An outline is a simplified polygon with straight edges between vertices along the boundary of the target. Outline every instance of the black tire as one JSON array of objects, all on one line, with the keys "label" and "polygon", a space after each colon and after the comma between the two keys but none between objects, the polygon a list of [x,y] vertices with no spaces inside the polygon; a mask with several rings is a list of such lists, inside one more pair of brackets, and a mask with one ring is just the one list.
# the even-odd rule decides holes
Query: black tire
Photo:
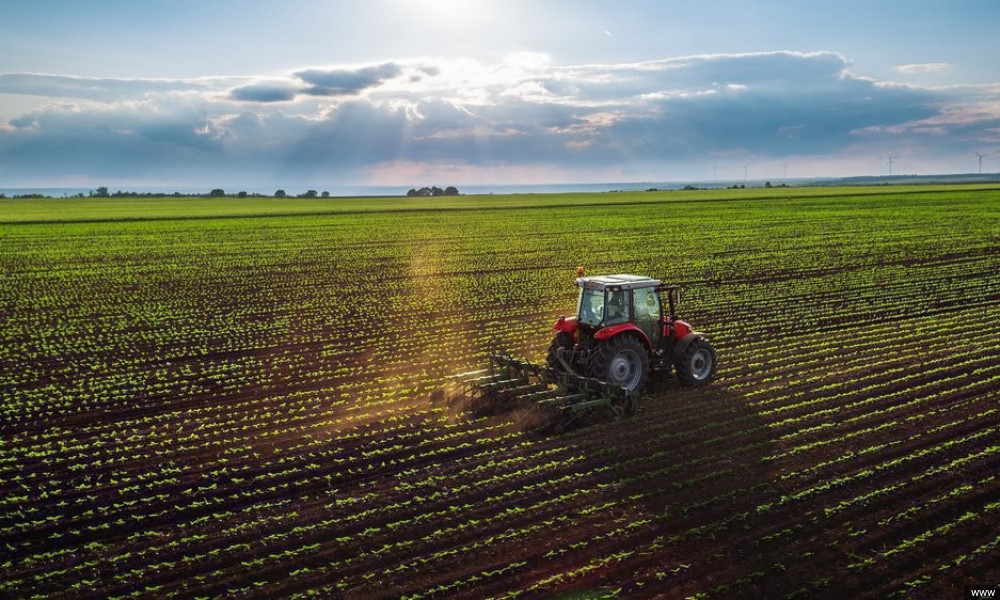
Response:
[{"label": "black tire", "polygon": [[713,379],[716,371],[717,357],[714,348],[710,342],[703,338],[695,338],[675,360],[675,367],[678,379],[684,386],[693,387],[705,385]]},{"label": "black tire", "polygon": [[596,347],[592,352],[588,367],[590,376],[604,381],[608,383],[624,387],[631,392],[641,392],[647,382],[649,374],[649,360],[648,351],[644,343],[630,335],[619,334]]},{"label": "black tire", "polygon": [[559,331],[554,337],[549,347],[546,362],[547,367],[557,372],[562,373],[566,373],[566,368],[562,362],[558,359],[560,349],[562,349],[564,358],[568,363],[570,359],[570,353],[574,346],[573,336],[565,331]]}]

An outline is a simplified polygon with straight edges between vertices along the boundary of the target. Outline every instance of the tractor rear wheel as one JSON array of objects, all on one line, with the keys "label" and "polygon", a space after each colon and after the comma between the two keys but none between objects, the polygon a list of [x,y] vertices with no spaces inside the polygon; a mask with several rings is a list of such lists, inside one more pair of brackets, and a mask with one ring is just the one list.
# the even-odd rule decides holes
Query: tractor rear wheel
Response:
[{"label": "tractor rear wheel", "polygon": [[641,341],[630,335],[620,334],[600,344],[592,353],[588,366],[590,376],[600,379],[608,383],[626,388],[630,392],[640,392],[644,387],[647,381],[649,372],[649,358],[647,349]]},{"label": "tractor rear wheel", "polygon": [[573,336],[565,331],[559,331],[554,337],[549,347],[546,362],[546,366],[555,371],[561,373],[567,372],[566,366],[559,358],[561,352],[567,364],[570,360],[570,354],[573,348],[574,344]]},{"label": "tractor rear wheel", "polygon": [[704,385],[711,381],[715,374],[716,358],[715,350],[709,341],[703,338],[698,338],[693,340],[676,359],[675,366],[678,378],[683,385],[691,387]]}]

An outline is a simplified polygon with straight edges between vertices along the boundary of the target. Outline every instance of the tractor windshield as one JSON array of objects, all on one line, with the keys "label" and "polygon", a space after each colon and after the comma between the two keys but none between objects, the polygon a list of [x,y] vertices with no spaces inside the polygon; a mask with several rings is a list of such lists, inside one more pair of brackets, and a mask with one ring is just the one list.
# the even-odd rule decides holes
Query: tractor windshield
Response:
[{"label": "tractor windshield", "polygon": [[581,289],[579,301],[578,318],[579,323],[595,327],[599,327],[603,319],[604,305],[604,294],[603,290],[591,289]]}]

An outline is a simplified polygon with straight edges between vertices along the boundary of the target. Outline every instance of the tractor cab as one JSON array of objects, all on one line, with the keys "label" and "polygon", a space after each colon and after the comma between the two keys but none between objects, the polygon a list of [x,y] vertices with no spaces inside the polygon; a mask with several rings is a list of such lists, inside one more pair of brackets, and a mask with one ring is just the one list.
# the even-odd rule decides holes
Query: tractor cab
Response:
[{"label": "tractor cab", "polygon": [[664,315],[662,311],[661,290],[669,289],[669,305],[674,306],[675,288],[664,288],[659,280],[641,276],[620,274],[595,277],[579,277],[576,284],[580,287],[577,315],[577,323],[591,333],[609,327],[632,323],[643,332],[651,344],[655,345],[663,334],[662,327]]}]

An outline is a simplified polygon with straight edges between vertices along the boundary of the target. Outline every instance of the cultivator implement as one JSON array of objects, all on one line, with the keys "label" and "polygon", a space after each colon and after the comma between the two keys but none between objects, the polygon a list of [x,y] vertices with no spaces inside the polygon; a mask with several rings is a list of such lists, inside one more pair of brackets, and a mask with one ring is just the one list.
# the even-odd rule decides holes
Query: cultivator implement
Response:
[{"label": "cultivator implement", "polygon": [[496,353],[490,355],[488,368],[453,376],[462,387],[462,393],[472,411],[477,415],[493,414],[524,409],[533,411],[542,418],[537,420],[540,427],[562,429],[587,414],[605,410],[613,421],[630,416],[636,411],[639,394],[595,378],[585,377],[514,358],[506,354]]}]

